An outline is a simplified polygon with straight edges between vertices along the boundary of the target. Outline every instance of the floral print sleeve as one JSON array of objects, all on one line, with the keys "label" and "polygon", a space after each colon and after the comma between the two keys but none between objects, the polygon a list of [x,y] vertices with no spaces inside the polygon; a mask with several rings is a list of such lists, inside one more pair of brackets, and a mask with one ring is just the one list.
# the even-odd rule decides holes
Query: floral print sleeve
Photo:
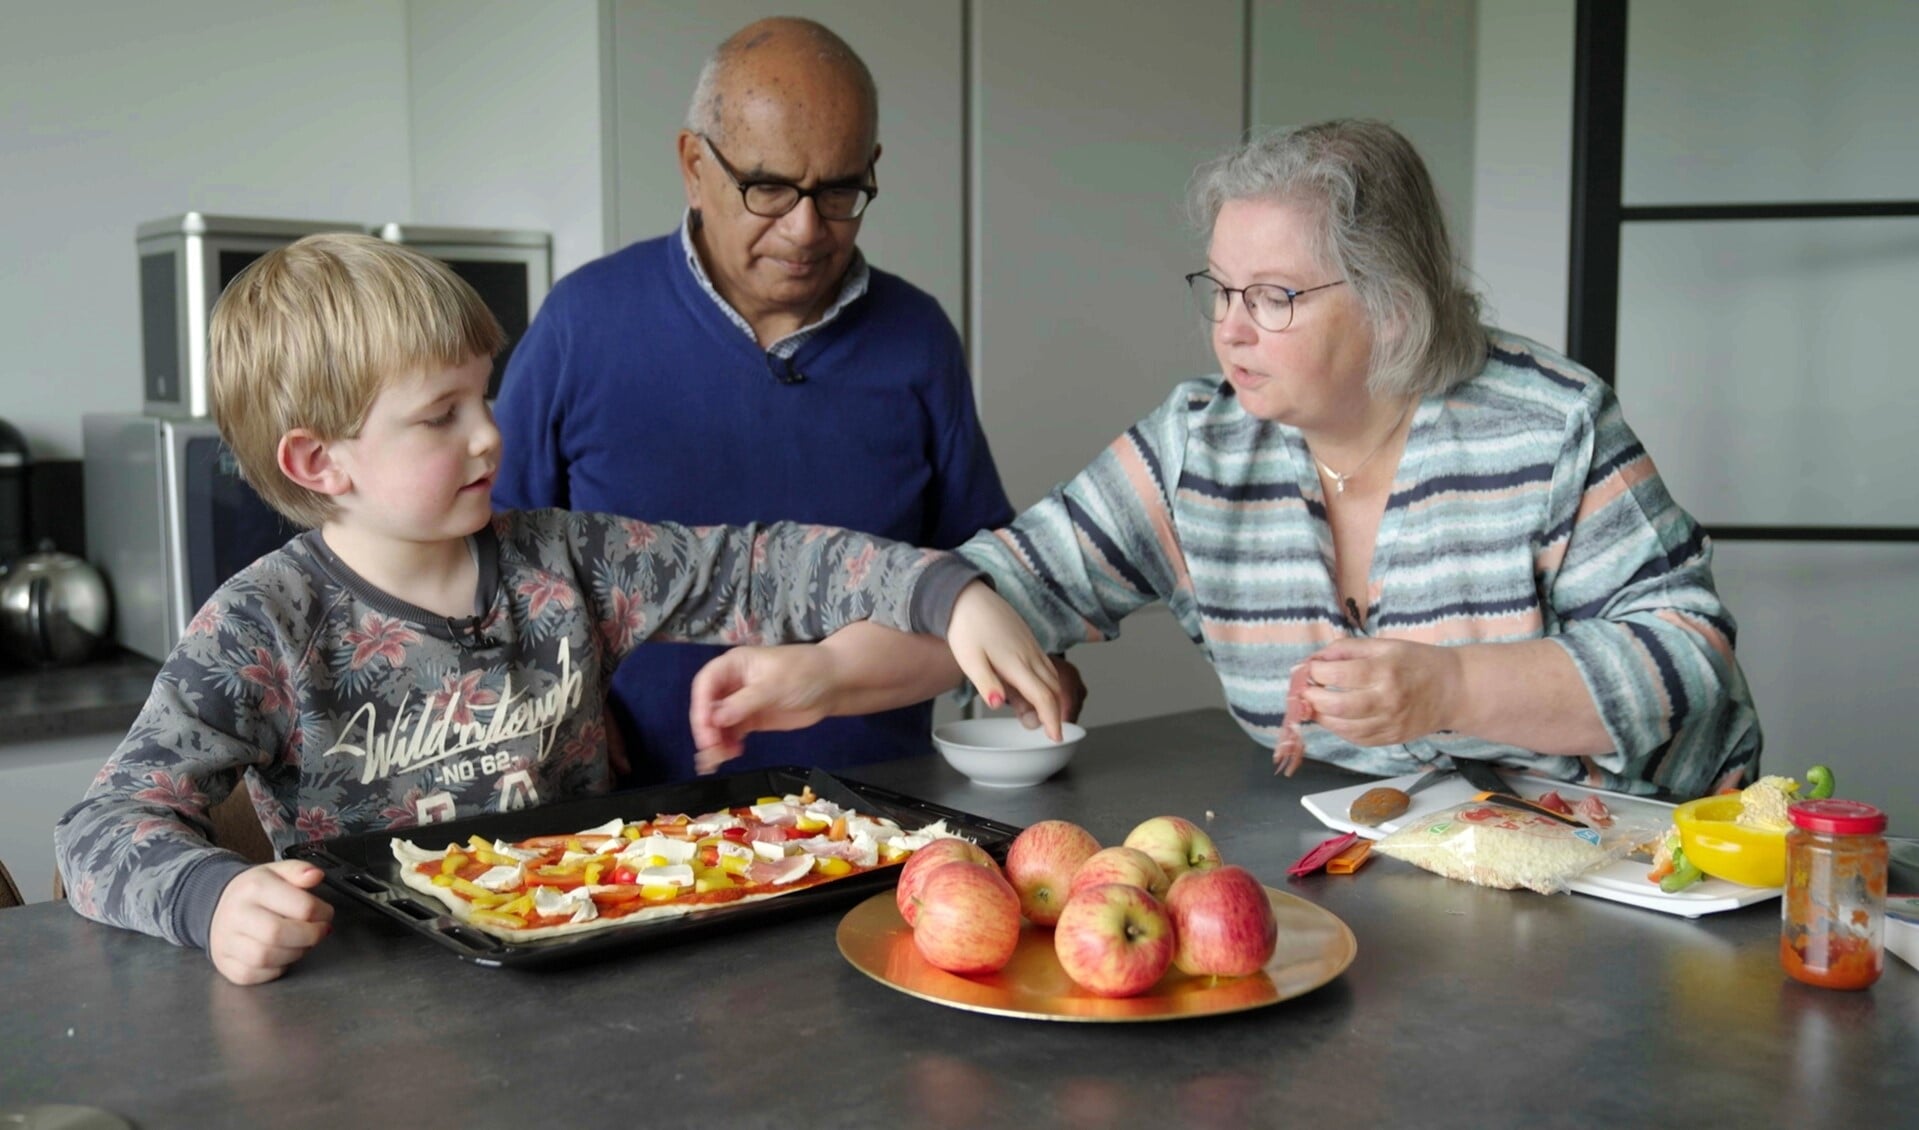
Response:
[{"label": "floral print sleeve", "polygon": [[116,753],[96,777],[84,802],[56,827],[56,850],[73,906],[87,916],[155,934],[177,943],[204,946],[213,908],[227,881],[248,865],[240,857],[210,845],[208,810],[241,784],[246,769],[269,775],[297,743],[299,710],[291,672],[300,657],[287,652],[288,641],[237,591],[222,590],[199,614],[157,678],[150,696]]},{"label": "floral print sleeve", "polygon": [[[840,528],[791,523],[704,527],[645,522],[608,515],[554,511],[569,523],[566,553],[583,578],[608,652],[617,659],[644,641],[738,644],[768,644],[821,639],[856,619],[870,619],[901,631],[944,633],[948,613],[959,590],[979,573],[951,554],[920,549]],[[560,594],[549,577],[530,582],[525,594],[529,612]]]}]

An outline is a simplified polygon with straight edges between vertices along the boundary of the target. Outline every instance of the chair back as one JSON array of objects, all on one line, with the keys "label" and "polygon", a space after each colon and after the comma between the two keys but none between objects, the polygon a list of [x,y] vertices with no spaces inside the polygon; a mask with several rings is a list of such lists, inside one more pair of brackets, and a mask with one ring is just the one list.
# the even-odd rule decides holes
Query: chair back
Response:
[{"label": "chair back", "polygon": [[18,887],[12,878],[3,861],[0,861],[0,909],[8,908],[23,905],[25,901]]}]

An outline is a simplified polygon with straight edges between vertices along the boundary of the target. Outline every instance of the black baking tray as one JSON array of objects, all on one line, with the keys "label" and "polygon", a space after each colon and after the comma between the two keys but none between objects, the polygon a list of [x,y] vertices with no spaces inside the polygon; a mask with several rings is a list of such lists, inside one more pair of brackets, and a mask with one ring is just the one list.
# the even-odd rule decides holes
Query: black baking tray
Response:
[{"label": "black baking tray", "polygon": [[651,920],[564,937],[515,942],[499,939],[452,916],[445,907],[404,885],[389,844],[396,835],[430,847],[443,842],[465,842],[470,835],[512,841],[543,834],[562,834],[602,824],[616,817],[636,822],[664,813],[698,814],[750,803],[763,796],[796,794],[809,785],[821,798],[866,814],[888,817],[910,831],[942,819],[1001,861],[1019,828],[811,768],[776,767],[668,784],[506,813],[490,814],[419,827],[367,833],[293,846],[285,855],[320,866],[327,885],[478,966],[524,969],[653,947],[853,903],[896,884],[897,868],[891,866],[796,890],[771,899],[710,907],[676,918]]}]

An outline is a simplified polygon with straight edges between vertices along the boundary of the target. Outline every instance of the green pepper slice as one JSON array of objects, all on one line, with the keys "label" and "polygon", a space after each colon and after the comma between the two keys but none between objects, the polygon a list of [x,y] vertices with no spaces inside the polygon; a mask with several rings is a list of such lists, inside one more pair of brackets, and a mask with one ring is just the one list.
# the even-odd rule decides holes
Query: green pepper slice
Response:
[{"label": "green pepper slice", "polygon": [[1667,893],[1677,893],[1704,879],[1704,873],[1691,861],[1686,857],[1683,848],[1675,848],[1672,853],[1673,871],[1662,879],[1659,884],[1661,891]]},{"label": "green pepper slice", "polygon": [[1810,787],[1807,794],[1808,799],[1823,799],[1832,796],[1835,785],[1833,772],[1828,766],[1816,765],[1806,771],[1806,780]]}]

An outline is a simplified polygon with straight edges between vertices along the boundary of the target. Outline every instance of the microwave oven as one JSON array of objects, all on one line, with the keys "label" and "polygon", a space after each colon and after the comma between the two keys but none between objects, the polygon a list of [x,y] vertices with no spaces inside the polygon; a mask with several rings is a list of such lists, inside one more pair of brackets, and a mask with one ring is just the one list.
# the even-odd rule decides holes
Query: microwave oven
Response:
[{"label": "microwave oven", "polygon": [[496,398],[507,363],[552,284],[551,236],[544,231],[447,227],[389,223],[368,229],[371,235],[409,247],[442,262],[473,288],[502,325],[507,344],[495,358],[485,395]]},{"label": "microwave oven", "polygon": [[300,530],[265,504],[241,477],[238,466],[212,421],[123,414],[88,414],[83,417],[85,527],[89,557],[106,577],[114,602],[114,638],[124,649],[163,661],[183,635],[188,622],[221,584],[259,557],[285,544]]},{"label": "microwave oven", "polygon": [[145,414],[163,416],[207,417],[211,414],[207,376],[208,329],[211,311],[220,294],[239,272],[266,252],[318,232],[363,231],[362,225],[352,223],[224,216],[192,212],[142,224],[136,230],[141,308]]}]

